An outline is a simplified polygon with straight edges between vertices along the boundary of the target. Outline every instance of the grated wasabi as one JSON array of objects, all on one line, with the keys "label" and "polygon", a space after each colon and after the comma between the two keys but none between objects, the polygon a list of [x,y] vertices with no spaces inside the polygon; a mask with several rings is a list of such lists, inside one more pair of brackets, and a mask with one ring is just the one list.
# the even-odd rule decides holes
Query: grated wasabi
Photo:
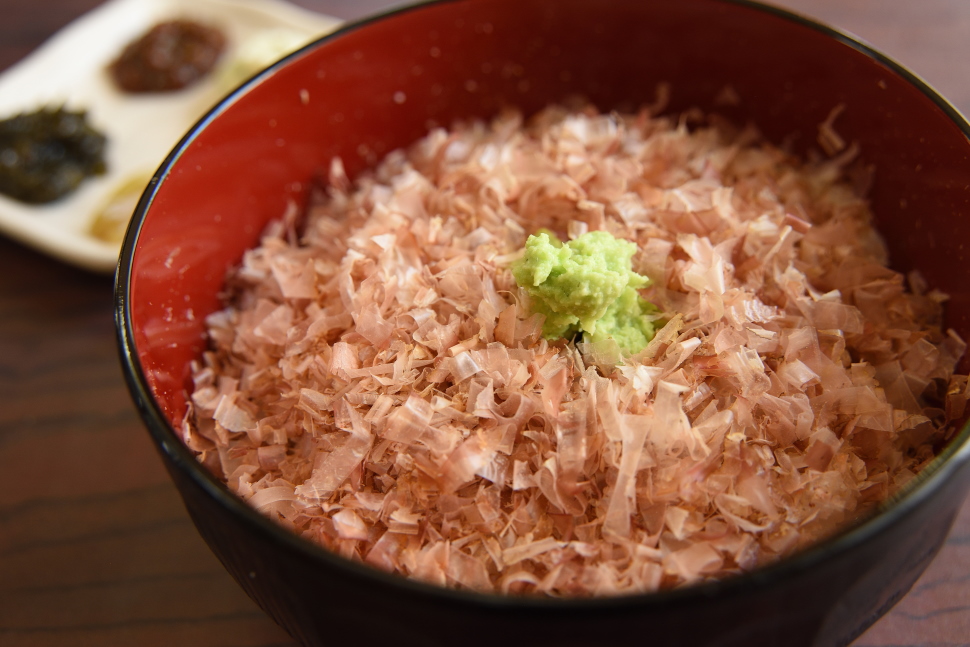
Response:
[{"label": "grated wasabi", "polygon": [[634,243],[617,238],[604,231],[592,231],[564,244],[553,235],[543,231],[529,237],[526,243],[524,256],[512,265],[512,273],[518,285],[530,295],[534,311],[544,315],[543,335],[548,339],[574,336],[582,332],[586,341],[599,342],[611,339],[626,353],[635,353],[645,347],[654,334],[653,314],[657,312],[655,306],[640,297],[637,290],[650,284],[650,279],[633,271],[631,259],[638,249]]}]

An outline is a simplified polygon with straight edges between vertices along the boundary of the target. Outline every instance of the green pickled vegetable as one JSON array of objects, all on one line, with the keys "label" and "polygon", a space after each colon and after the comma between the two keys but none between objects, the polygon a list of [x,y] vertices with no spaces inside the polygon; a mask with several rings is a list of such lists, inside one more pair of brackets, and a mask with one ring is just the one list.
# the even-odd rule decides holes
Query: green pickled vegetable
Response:
[{"label": "green pickled vegetable", "polygon": [[106,170],[105,153],[107,138],[89,124],[84,111],[74,112],[65,109],[45,107],[31,113],[23,113],[0,122],[0,193],[26,203],[37,204],[52,202],[76,190],[83,180],[91,176],[103,174]]}]

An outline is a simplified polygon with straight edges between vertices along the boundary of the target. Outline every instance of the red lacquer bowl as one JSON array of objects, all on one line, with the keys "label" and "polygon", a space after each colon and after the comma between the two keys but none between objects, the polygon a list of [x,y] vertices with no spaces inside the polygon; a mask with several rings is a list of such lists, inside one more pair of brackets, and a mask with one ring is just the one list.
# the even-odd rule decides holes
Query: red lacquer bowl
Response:
[{"label": "red lacquer bowl", "polygon": [[[659,81],[673,87],[671,111],[714,108],[739,122],[754,121],[770,139],[805,150],[815,144],[818,126],[836,105],[844,105],[837,127],[877,168],[871,199],[896,270],[920,269],[930,284],[948,293],[948,325],[970,340],[970,280],[963,242],[970,239],[970,126],[947,102],[902,67],[850,37],[783,11],[750,2],[723,0],[458,0],[419,5],[346,27],[278,63],[234,92],[193,128],[158,170],[134,214],[117,273],[117,320],[122,362],[135,401],[199,531],[246,592],[292,635],[308,646],[387,641],[395,645],[787,645],[845,645],[862,632],[908,590],[942,544],[970,484],[970,430],[965,428],[905,492],[866,520],[807,552],[747,575],[668,592],[595,600],[531,599],[451,591],[389,575],[338,557],[289,533],[255,512],[199,465],[175,432],[185,412],[191,362],[205,349],[204,317],[217,308],[224,276],[291,200],[304,201],[308,187],[340,155],[352,177],[384,154],[458,118],[487,117],[509,104],[529,113],[579,93],[603,109],[631,109],[652,101]],[[729,107],[714,103],[727,85],[742,101]]]}]

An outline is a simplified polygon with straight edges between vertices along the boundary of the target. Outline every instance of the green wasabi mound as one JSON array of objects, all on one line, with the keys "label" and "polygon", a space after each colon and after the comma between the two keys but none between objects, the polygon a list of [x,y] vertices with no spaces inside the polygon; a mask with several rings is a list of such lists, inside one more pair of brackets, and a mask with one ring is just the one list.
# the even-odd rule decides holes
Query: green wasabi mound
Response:
[{"label": "green wasabi mound", "polygon": [[654,335],[653,315],[657,308],[638,295],[637,290],[650,284],[650,279],[633,272],[631,260],[637,249],[634,243],[616,238],[605,231],[592,231],[564,244],[549,233],[541,232],[528,238],[523,257],[512,265],[511,270],[518,285],[527,291],[533,301],[533,310],[545,316],[543,335],[548,339],[573,336],[582,331],[587,341],[596,342],[613,339],[623,352],[633,354],[643,349]]}]

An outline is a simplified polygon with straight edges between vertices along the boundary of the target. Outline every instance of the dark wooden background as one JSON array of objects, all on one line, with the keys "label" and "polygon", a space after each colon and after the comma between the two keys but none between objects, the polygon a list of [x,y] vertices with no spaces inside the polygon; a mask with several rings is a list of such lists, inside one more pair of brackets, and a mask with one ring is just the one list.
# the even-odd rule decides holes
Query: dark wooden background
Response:
[{"label": "dark wooden background", "polygon": [[[0,237],[0,646],[293,646],[293,642],[242,593],[199,538],[156,456],[127,393],[117,359],[112,311],[112,279],[74,269]],[[966,114],[970,112],[970,0],[775,0],[780,4],[857,34],[924,77]],[[907,597],[854,644],[859,647],[970,645],[970,501],[941,553]],[[71,20],[99,4],[99,0],[0,0],[0,70],[10,67]],[[301,4],[341,18],[354,19],[391,4],[385,0],[298,0]]]}]

